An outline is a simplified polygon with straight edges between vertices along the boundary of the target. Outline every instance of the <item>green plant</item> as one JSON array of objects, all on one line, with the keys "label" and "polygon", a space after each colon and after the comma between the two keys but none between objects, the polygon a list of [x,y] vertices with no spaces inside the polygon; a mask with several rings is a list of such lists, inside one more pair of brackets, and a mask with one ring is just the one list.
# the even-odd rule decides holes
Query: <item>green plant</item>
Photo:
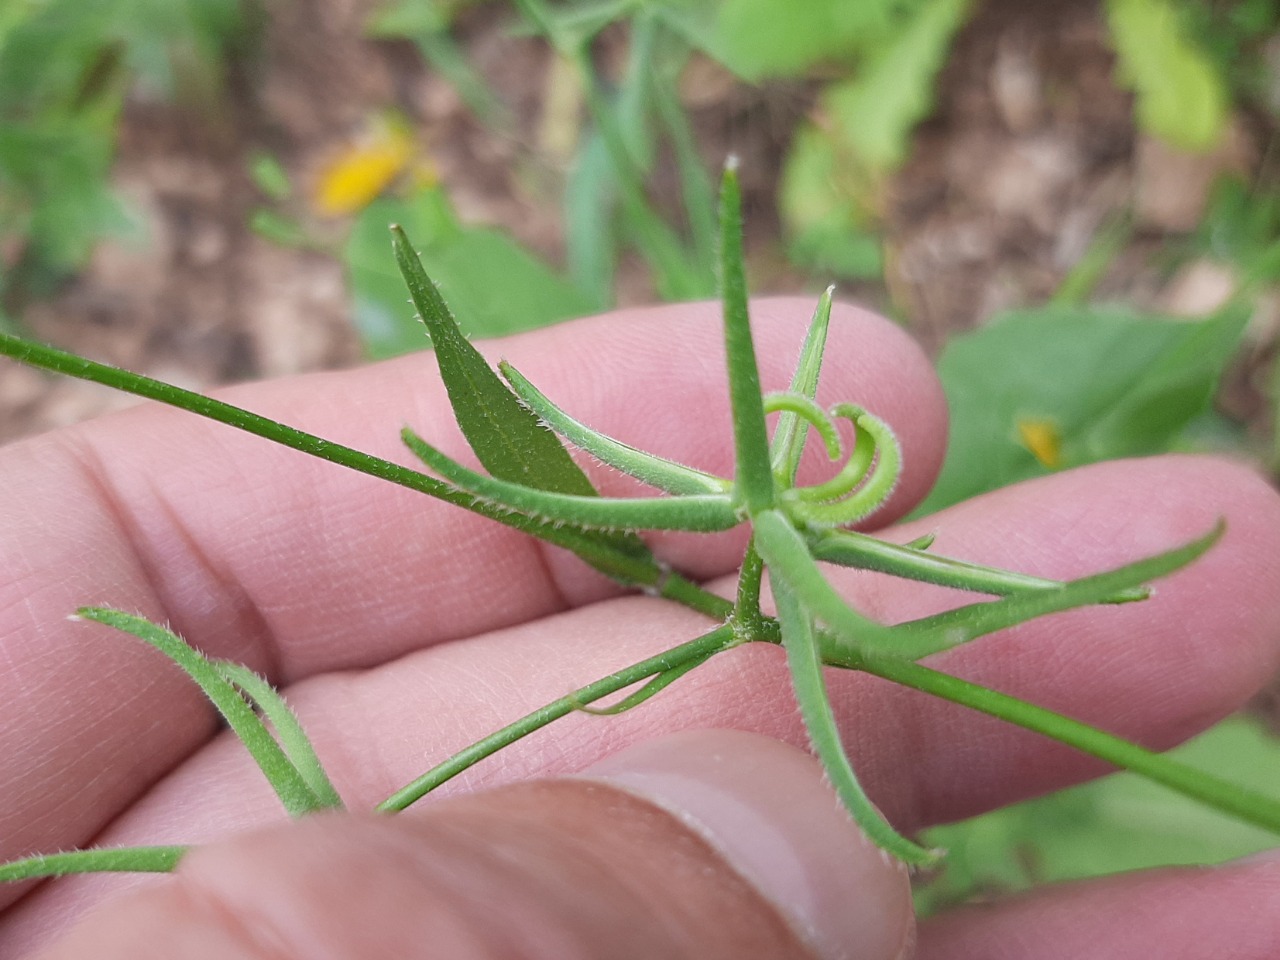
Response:
[{"label": "green plant", "polygon": [[[732,168],[724,178],[721,220],[721,282],[735,454],[734,477],[722,478],[646,453],[593,431],[556,407],[514,369],[502,365],[506,386],[463,335],[400,228],[393,228],[394,254],[428,330],[458,424],[489,476],[453,461],[406,428],[402,439],[438,476],[410,470],[213,399],[9,336],[0,336],[0,352],[18,360],[147,396],[447,501],[564,547],[622,583],[688,606],[717,622],[704,635],[602,678],[483,738],[394,793],[378,806],[384,812],[402,810],[456,774],[520,738],[609,695],[638,686],[605,713],[632,709],[717,654],[749,642],[782,643],[811,741],[848,810],[879,845],[911,864],[933,863],[938,855],[897,833],[868,802],[843,750],[825,687],[822,665],[865,671],[1045,734],[1256,825],[1280,834],[1280,800],[1241,788],[1049,710],[921,665],[918,659],[1046,614],[1091,604],[1139,602],[1148,595],[1144,583],[1187,565],[1213,545],[1222,525],[1183,547],[1065,584],[935,556],[925,540],[901,546],[842,529],[883,504],[900,470],[900,455],[893,430],[876,416],[849,403],[824,410],[814,400],[825,344],[830,291],[819,302],[790,390],[762,396],[748,320],[737,181]],[[84,607],[78,615],[131,633],[165,653],[199,684],[247,746],[290,814],[299,815],[341,804],[298,724],[270,686],[241,667],[204,658],[166,629],[121,611]],[[891,627],[870,620],[846,604],[821,572],[818,561],[868,569],[997,597]],[[655,557],[636,534],[649,528],[711,532],[745,524],[752,530],[733,602],[708,592]],[[184,851],[178,846],[88,851],[29,858],[0,867],[0,880],[104,870],[171,870]],[[576,446],[668,495],[628,499],[602,498],[545,423]],[[811,430],[839,468],[827,482],[797,486],[798,464]],[[856,441],[846,457],[835,423],[843,418],[856,425]],[[766,569],[779,614],[767,616],[760,599]],[[780,414],[771,443],[766,435],[767,413]],[[276,734],[250,709],[256,703]]]},{"label": "green plant", "polygon": [[130,91],[140,87],[155,95],[208,100],[221,83],[226,53],[248,36],[247,4],[237,0],[117,0],[88,4],[72,0],[31,0],[7,4],[0,12],[0,247],[14,252],[0,273],[0,298],[17,298],[22,288],[38,292],[82,264],[95,241],[105,234],[136,232],[127,211],[108,186],[118,122]]}]

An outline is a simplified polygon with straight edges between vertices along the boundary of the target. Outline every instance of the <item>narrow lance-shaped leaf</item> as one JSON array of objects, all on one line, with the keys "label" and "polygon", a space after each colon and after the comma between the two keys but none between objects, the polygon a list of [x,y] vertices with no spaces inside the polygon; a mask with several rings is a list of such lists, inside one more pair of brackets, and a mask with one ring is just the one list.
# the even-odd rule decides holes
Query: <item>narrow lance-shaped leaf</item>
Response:
[{"label": "narrow lance-shaped leaf", "polygon": [[517,395],[541,420],[571,443],[609,465],[647,484],[674,494],[728,494],[732,487],[731,483],[719,477],[643,451],[591,429],[557,407],[515,368],[504,361],[499,363],[499,369]]},{"label": "narrow lance-shaped leaf", "polygon": [[724,624],[701,636],[626,667],[542,706],[463,749],[395,792],[376,808],[381,812],[393,812],[405,809],[441,785],[502,748],[595,701],[654,676],[669,673],[692,661],[702,662],[713,655],[735,646],[738,642],[732,626]]},{"label": "narrow lance-shaped leaf", "polygon": [[759,374],[750,326],[743,251],[740,192],[735,163],[731,162],[725,169],[721,194],[721,281],[727,364],[735,448],[735,481],[738,497],[752,514],[773,507],[774,489]]},{"label": "narrow lance-shaped leaf", "polygon": [[[1036,590],[1055,590],[1065,586],[1063,582],[1000,569],[924,552],[918,542],[904,545],[895,544],[853,531],[832,530],[813,533],[808,539],[812,556],[818,560],[958,589],[1001,596]],[[1104,602],[1117,603],[1139,601],[1147,598],[1149,591],[1138,588],[1118,592]]]},{"label": "narrow lance-shaped leaf", "polygon": [[912,865],[930,865],[939,860],[943,852],[926,849],[899,834],[878,811],[862,789],[841,742],[822,671],[822,666],[809,615],[792,590],[785,575],[771,566],[770,578],[781,624],[783,643],[798,705],[812,746],[837,794],[853,818],[869,838],[887,852]]},{"label": "narrow lance-shaped leaf", "polygon": [[265,679],[243,665],[229,661],[211,661],[222,676],[241,690],[259,709],[272,726],[286,755],[315,794],[327,808],[341,809],[343,804],[296,715],[280,693]]},{"label": "narrow lance-shaped leaf", "polygon": [[1012,626],[1053,613],[1104,602],[1118,593],[1167,575],[1191,563],[1216,543],[1226,527],[1220,520],[1213,530],[1204,536],[1182,546],[1113,570],[1067,582],[1058,589],[1019,593],[1003,600],[968,605],[930,617],[892,627],[888,639],[877,637],[867,650],[914,660]]},{"label": "narrow lance-shaped leaf", "polygon": [[692,670],[706,662],[709,656],[699,659],[692,659],[655,676],[646,683],[638,690],[628,695],[618,702],[608,707],[599,708],[583,705],[577,708],[580,712],[600,716],[610,716],[619,715],[640,705]]},{"label": "narrow lance-shaped leaf", "polygon": [[[457,423],[482,465],[494,477],[531,487],[581,496],[596,495],[593,485],[560,442],[507,387],[462,332],[435,284],[430,280],[404,231],[397,226],[391,228],[395,257],[413,301],[431,337],[437,362]],[[648,556],[647,548],[634,533],[594,533],[595,537],[609,540],[619,548],[639,556]]]},{"label": "narrow lance-shaped leaf", "polygon": [[1274,798],[1230,782],[1066,716],[1009,695],[897,657],[854,657],[841,663],[891,681],[942,698],[1042,734],[1146,778],[1213,808],[1280,835],[1280,803]]},{"label": "narrow lance-shaped leaf", "polygon": [[566,494],[534,489],[479,474],[452,460],[406,427],[401,436],[411,451],[450,482],[491,502],[528,516],[555,522],[561,521],[584,527],[619,528],[674,529],[696,532],[716,532],[734,527],[743,520],[728,495],[713,495],[647,498],[607,498]]},{"label": "narrow lance-shaped leaf", "polygon": [[[834,287],[828,287],[823,293],[812,317],[790,387],[790,391],[813,400],[816,396],[828,333]],[[783,486],[794,486],[807,437],[807,432],[802,421],[793,413],[784,413],[778,419],[771,447],[773,469]]]},{"label": "narrow lance-shaped leaf", "polygon": [[86,607],[76,611],[79,617],[106,625],[137,637],[161,652],[184,671],[201,689],[245,746],[291,815],[298,816],[332,806],[317,796],[239,692],[210,661],[175,634],[141,617],[111,609]]}]

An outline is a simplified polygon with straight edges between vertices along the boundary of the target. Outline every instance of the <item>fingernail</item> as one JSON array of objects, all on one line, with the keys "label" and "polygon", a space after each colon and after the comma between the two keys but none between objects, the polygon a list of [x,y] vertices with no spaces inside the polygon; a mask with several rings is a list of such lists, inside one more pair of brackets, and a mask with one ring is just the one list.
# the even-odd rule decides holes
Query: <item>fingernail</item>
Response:
[{"label": "fingernail", "polygon": [[608,783],[664,808],[705,840],[771,903],[823,960],[857,957],[861,960],[896,960],[909,954],[915,933],[908,875],[904,867],[871,844],[851,820],[828,785],[816,760],[798,749],[763,736],[730,730],[696,730],[675,734],[631,746],[581,772],[580,777]]}]

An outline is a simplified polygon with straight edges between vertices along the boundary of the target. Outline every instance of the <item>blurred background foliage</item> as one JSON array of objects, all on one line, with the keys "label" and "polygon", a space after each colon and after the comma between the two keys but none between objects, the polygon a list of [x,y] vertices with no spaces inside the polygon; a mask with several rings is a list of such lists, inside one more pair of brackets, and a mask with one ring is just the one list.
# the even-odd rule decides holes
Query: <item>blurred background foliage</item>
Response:
[{"label": "blurred background foliage", "polygon": [[[289,52],[278,37],[290,15],[323,21],[325,4],[301,13],[295,0],[4,0],[0,3],[0,322],[42,333],[42,316],[69,314],[67,292],[91,297],[104,237],[140,251],[144,262],[156,223],[174,225],[119,189],[117,150],[146,106],[173,103],[202,128],[236,128],[245,100],[266,103],[256,124],[228,135],[236,203],[224,204],[252,239],[236,241],[274,273],[245,294],[265,317],[282,281],[275,256],[303,269],[295,315],[323,285],[318,260],[342,265],[342,312],[364,357],[387,357],[428,346],[422,326],[411,315],[387,246],[386,224],[400,222],[420,247],[462,323],[478,337],[523,331],[640,299],[686,300],[714,296],[714,168],[725,151],[766,147],[741,159],[766,188],[749,216],[782,235],[767,258],[753,255],[759,288],[816,290],[835,279],[914,329],[936,352],[953,414],[953,444],[940,481],[919,514],[1030,476],[1115,457],[1172,450],[1222,450],[1280,469],[1280,444],[1275,441],[1275,326],[1280,321],[1280,9],[1272,0],[1103,0],[1089,5],[1108,51],[1107,84],[1126,93],[1124,152],[1132,167],[1171,170],[1173,202],[1123,189],[1089,225],[1045,293],[970,311],[935,337],[904,291],[908,256],[886,237],[913,173],[936,163],[922,134],[951,83],[961,83],[965,30],[997,21],[995,0],[374,0],[361,5],[358,41],[389,52],[393,81],[360,104],[339,145],[328,128],[285,114],[291,96],[322,115],[325,98],[373,67],[320,45],[308,55],[320,65],[303,84],[272,86],[271,65]],[[945,867],[920,887],[925,908],[1019,888],[1029,883],[1139,867],[1159,862],[1207,862],[1258,849],[1269,842],[1120,776],[940,830],[930,840],[953,849]],[[1052,172],[1062,157],[1044,151],[1036,117],[1069,100],[1014,45],[999,46],[990,84],[1000,124],[1026,134],[1027,157]],[[430,109],[412,89],[414,75],[441,83],[511,181],[479,188],[421,134]],[[1182,749],[1206,769],[1258,769],[1260,786],[1274,785],[1280,750],[1255,721],[1239,717]],[[477,216],[485,198],[540,197],[554,222],[548,244],[530,243],[529,204],[492,202],[507,216]],[[802,105],[760,137],[746,136],[745,102],[759,115],[777,101]],[[290,362],[247,364],[234,347],[209,378],[290,371]],[[1158,277],[1162,296],[1117,296],[1116,273]],[[1252,402],[1232,406],[1222,388],[1243,379]],[[13,411],[46,396],[34,387],[14,388]],[[523,73],[514,84],[492,80],[509,57]],[[84,344],[85,326],[58,329],[71,348]],[[996,247],[981,263],[1018,259],[1017,249]],[[1185,278],[1201,293],[1160,298]],[[1016,190],[1006,218],[1024,214]],[[332,69],[328,92],[309,91]],[[711,136],[708,116],[729,131]],[[1068,163],[1063,184],[1083,175]]]}]

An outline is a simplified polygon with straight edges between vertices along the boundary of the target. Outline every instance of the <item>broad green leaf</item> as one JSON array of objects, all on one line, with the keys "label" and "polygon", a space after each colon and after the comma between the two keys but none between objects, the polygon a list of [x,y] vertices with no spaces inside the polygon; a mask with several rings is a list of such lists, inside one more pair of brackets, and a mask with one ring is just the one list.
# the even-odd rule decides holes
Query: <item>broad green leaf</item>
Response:
[{"label": "broad green leaf", "polygon": [[917,514],[923,515],[992,489],[1051,471],[1027,445],[1025,426],[1053,427],[1061,441],[1056,451],[1057,466],[1066,468],[1109,459],[1155,453],[1167,449],[1207,405],[1242,333],[1245,317],[1241,310],[1229,310],[1217,317],[1197,322],[1162,320],[1117,309],[1050,307],[1006,314],[984,329],[953,339],[943,352],[938,367],[951,409],[951,441],[941,477]]},{"label": "broad green leaf", "polygon": [[407,304],[403,280],[387,256],[387,225],[401,223],[421,247],[420,254],[428,272],[443,287],[471,337],[497,337],[592,313],[592,300],[504,234],[491,228],[466,227],[457,221],[442,191],[430,188],[407,200],[383,199],[368,205],[358,218],[343,253],[353,290],[355,321],[368,355],[380,359],[429,346],[424,330]]},{"label": "broad green leaf", "polygon": [[872,171],[887,172],[898,166],[906,156],[911,130],[932,108],[935,76],[946,59],[952,37],[962,24],[973,0],[925,0],[891,42],[885,44],[853,79],[833,85],[824,94],[821,102],[836,127],[835,137]]},{"label": "broad green leaf", "polygon": [[1106,9],[1113,42],[1119,59],[1120,76],[1135,92],[1138,125],[1175,146],[1188,151],[1208,151],[1220,142],[1229,114],[1230,98],[1225,79],[1183,27],[1177,7],[1168,0],[1107,0]]}]

